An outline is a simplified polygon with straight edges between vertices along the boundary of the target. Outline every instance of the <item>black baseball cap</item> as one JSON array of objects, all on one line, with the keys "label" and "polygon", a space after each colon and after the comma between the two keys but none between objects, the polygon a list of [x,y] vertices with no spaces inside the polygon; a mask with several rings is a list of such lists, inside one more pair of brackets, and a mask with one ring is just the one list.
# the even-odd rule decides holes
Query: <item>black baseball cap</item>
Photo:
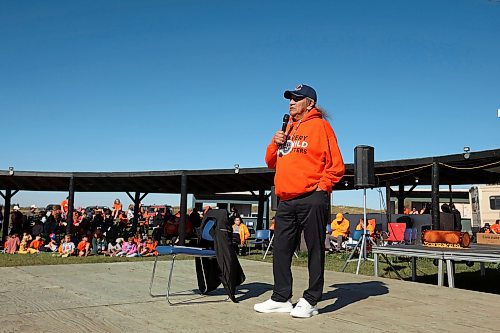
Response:
[{"label": "black baseball cap", "polygon": [[293,91],[288,90],[284,92],[284,98],[289,99],[293,96],[298,97],[306,97],[310,98],[316,102],[317,98],[316,91],[311,87],[310,86],[301,84],[302,85],[298,85]]}]

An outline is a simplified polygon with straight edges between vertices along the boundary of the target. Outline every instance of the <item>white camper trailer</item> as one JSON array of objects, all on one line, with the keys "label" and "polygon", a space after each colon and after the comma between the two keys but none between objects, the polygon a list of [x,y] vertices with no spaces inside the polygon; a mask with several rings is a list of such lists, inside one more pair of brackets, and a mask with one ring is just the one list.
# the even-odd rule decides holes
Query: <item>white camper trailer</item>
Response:
[{"label": "white camper trailer", "polygon": [[482,186],[472,186],[469,191],[472,215],[472,227],[477,228],[482,228],[487,222],[491,225],[494,224],[497,219],[500,219],[500,185],[486,185]]}]

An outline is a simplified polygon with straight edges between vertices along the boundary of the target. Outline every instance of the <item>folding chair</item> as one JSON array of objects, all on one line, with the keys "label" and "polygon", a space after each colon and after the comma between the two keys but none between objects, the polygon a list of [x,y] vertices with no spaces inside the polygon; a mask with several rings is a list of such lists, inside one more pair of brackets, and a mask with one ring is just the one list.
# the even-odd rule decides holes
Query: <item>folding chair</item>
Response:
[{"label": "folding chair", "polygon": [[257,246],[257,245],[261,245],[263,249],[265,243],[270,241],[270,230],[256,230],[255,237],[254,239],[248,242],[249,246],[249,254],[251,254],[252,245]]},{"label": "folding chair", "polygon": [[[155,259],[153,267],[149,290],[150,296],[154,297],[159,295],[152,294],[152,289],[158,258],[162,255],[171,255],[172,257],[171,266],[168,278],[166,296],[167,302],[171,305],[178,304],[170,302],[170,291],[175,261],[177,255],[185,255],[192,256],[196,258],[216,258],[215,251],[211,249],[181,246],[159,246],[155,249],[158,253]],[[210,230],[215,227],[215,221],[211,219],[208,219],[205,224],[202,231],[201,239],[207,242],[213,242],[213,238],[210,234]],[[200,259],[203,275],[205,290],[200,290],[201,294],[206,294],[208,286],[203,265],[203,260]]]},{"label": "folding chair", "polygon": [[348,250],[356,247],[363,234],[363,230],[355,230],[352,235],[352,238],[345,242],[346,251],[347,250]]},{"label": "folding chair", "polygon": [[387,243],[403,243],[405,238],[404,239],[406,228],[406,223],[399,223],[389,222],[388,225],[388,230],[389,234],[387,239],[386,240]]}]

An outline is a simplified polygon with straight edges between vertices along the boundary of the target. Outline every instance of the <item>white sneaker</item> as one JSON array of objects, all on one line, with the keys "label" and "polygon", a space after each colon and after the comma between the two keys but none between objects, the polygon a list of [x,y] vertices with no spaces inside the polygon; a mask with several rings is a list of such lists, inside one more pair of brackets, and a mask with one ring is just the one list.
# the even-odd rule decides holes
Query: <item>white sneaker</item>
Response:
[{"label": "white sneaker", "polygon": [[298,302],[291,312],[290,313],[291,317],[302,318],[308,318],[315,315],[318,315],[318,310],[315,306],[311,306],[308,302],[308,301],[303,298],[300,298]]},{"label": "white sneaker", "polygon": [[293,305],[290,301],[284,302],[278,302],[274,301],[271,299],[267,300],[267,301],[260,303],[254,305],[254,310],[261,313],[289,313],[293,309]]}]

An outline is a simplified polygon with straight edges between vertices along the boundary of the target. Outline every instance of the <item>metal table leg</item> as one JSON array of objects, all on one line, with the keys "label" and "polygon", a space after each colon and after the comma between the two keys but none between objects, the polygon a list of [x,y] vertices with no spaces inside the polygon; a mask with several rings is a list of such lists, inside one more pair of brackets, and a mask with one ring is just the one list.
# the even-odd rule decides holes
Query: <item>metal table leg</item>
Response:
[{"label": "metal table leg", "polygon": [[438,259],[438,286],[443,286],[444,282],[444,274],[443,259],[439,258],[441,259]]},{"label": "metal table leg", "polygon": [[379,277],[379,258],[377,253],[374,253],[374,275],[375,277]]},{"label": "metal table leg", "polygon": [[453,260],[447,259],[446,262],[447,267],[448,285],[449,288],[453,288],[455,287],[454,282],[454,264]]},{"label": "metal table leg", "polygon": [[416,257],[411,257],[412,265],[412,281],[416,281],[417,274],[417,270]]},{"label": "metal table leg", "polygon": [[481,277],[485,277],[486,274],[485,269],[485,264],[484,262],[480,262],[480,271]]}]

